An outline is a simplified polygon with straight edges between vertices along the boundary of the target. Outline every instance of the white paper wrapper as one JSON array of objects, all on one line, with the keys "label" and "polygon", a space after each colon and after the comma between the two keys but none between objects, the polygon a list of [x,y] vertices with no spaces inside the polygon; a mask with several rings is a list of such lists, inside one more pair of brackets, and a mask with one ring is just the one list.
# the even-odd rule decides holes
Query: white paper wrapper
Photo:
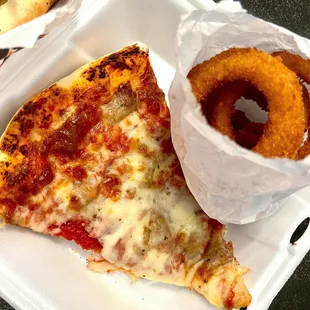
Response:
[{"label": "white paper wrapper", "polygon": [[0,49],[9,48],[15,48],[19,47],[32,48],[35,44],[40,35],[48,33],[57,27],[68,21],[68,19],[72,18],[73,14],[78,11],[83,3],[92,2],[85,0],[60,0],[50,11],[43,15],[35,19],[12,30],[0,35]]},{"label": "white paper wrapper", "polygon": [[176,40],[178,58],[176,75],[169,93],[171,109],[173,143],[180,160],[189,188],[201,206],[208,215],[225,223],[245,224],[267,217],[279,209],[285,201],[285,197],[310,184],[310,157],[298,162],[285,159],[266,159],[255,153],[242,148],[232,141],[209,126],[201,112],[200,107],[191,91],[191,86],[186,77],[191,68],[197,64],[223,51],[233,47],[253,47],[270,52],[284,49],[310,59],[310,41],[282,28],[249,15],[241,8],[240,4],[232,1],[224,1],[219,5],[212,5],[209,10],[196,10],[182,17]]}]

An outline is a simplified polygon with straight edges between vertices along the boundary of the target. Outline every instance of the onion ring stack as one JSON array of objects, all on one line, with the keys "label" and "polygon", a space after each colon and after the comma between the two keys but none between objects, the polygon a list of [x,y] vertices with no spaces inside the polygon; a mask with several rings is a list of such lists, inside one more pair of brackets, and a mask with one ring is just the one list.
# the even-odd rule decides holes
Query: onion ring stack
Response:
[{"label": "onion ring stack", "polygon": [[[191,83],[194,94],[202,106],[202,110],[211,125],[225,135],[234,140],[239,144],[260,154],[265,157],[284,157],[292,159],[302,159],[310,153],[310,137],[302,147],[304,134],[310,123],[310,100],[308,91],[302,82],[310,83],[310,61],[286,52],[278,52],[271,55],[253,48],[232,48],[217,55],[209,60],[197,65],[189,72],[188,77]],[[235,110],[235,102],[242,97],[256,101],[260,108],[268,112],[268,119],[266,124],[252,123],[246,118],[243,112]]]}]

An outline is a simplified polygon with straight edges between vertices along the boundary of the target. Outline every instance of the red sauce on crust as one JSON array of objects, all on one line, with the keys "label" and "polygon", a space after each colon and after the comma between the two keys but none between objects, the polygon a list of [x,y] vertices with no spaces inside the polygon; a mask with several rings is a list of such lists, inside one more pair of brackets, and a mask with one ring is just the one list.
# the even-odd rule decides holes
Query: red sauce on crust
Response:
[{"label": "red sauce on crust", "polygon": [[136,93],[138,98],[142,103],[139,109],[140,117],[147,121],[149,133],[153,136],[160,137],[166,133],[166,129],[170,127],[170,116],[168,108],[165,104],[165,98],[163,92],[159,88],[156,83],[153,83],[156,79],[153,73],[149,67],[145,72],[142,77],[142,85],[137,89]]},{"label": "red sauce on crust", "polygon": [[176,270],[179,270],[180,266],[185,262],[185,257],[184,253],[181,253],[177,254],[174,258],[173,264],[173,268]]},{"label": "red sauce on crust", "polygon": [[27,159],[21,164],[16,166],[13,172],[9,173],[5,176],[7,188],[8,193],[10,193],[17,204],[23,205],[27,200],[29,196],[37,194],[42,188],[52,182],[54,175],[50,164],[46,156],[40,155],[36,147],[29,147],[25,152]]},{"label": "red sauce on crust", "polygon": [[125,253],[125,245],[122,239],[119,239],[115,246],[115,249],[118,253],[118,260],[122,260],[123,257]]},{"label": "red sauce on crust", "polygon": [[20,132],[21,132],[23,136],[27,136],[34,127],[34,121],[30,119],[25,118],[20,121]]},{"label": "red sauce on crust", "polygon": [[156,101],[156,99],[154,100],[150,99],[146,99],[145,101],[147,105],[147,112],[154,115],[158,115],[160,111],[160,102],[158,102],[158,98]]},{"label": "red sauce on crust", "polygon": [[[89,237],[88,233],[85,229],[86,224],[84,221],[78,220],[70,220],[63,224],[59,227],[61,231],[61,232],[56,235],[60,236],[70,241],[73,241],[82,247],[83,249],[88,250],[98,251],[99,252],[102,248],[102,246],[99,241],[95,238]],[[50,227],[50,229],[54,229],[57,227],[54,225]]]},{"label": "red sauce on crust", "polygon": [[208,220],[208,226],[211,233],[211,236],[216,232],[222,229],[223,229],[224,225],[217,221],[217,220],[210,218]]},{"label": "red sauce on crust", "polygon": [[53,120],[52,114],[47,114],[49,115],[44,115],[43,120],[42,118],[42,122],[40,126],[41,129],[48,129],[51,124]]},{"label": "red sauce on crust", "polygon": [[64,171],[73,178],[80,181],[86,178],[87,176],[87,172],[84,168],[80,166],[75,166],[77,167],[69,167]]},{"label": "red sauce on crust", "polygon": [[[233,309],[233,300],[235,296],[234,287],[236,282],[235,280],[233,284],[232,284],[227,297],[226,298],[225,305],[227,309]],[[224,280],[225,282],[225,279]]]},{"label": "red sauce on crust", "polygon": [[184,176],[179,162],[177,158],[174,164],[170,167],[172,171],[172,173],[169,180],[170,184],[177,188],[180,188],[186,185]]},{"label": "red sauce on crust", "polygon": [[105,127],[103,135],[104,133],[103,139],[105,146],[112,152],[122,151],[123,152],[128,152],[129,150],[130,141],[126,135],[122,133],[121,127],[117,126],[111,126],[109,127]]},{"label": "red sauce on crust", "polygon": [[38,178],[37,181],[36,185],[35,192],[37,192],[42,188],[47,185],[51,183],[54,177],[51,167],[50,163],[48,162],[47,158],[43,157],[41,157],[41,173]]},{"label": "red sauce on crust", "polygon": [[110,93],[104,86],[100,85],[96,86],[98,87],[92,87],[83,92],[80,96],[80,94],[74,98],[76,102],[78,102],[82,109],[83,109],[83,105],[94,105],[98,107],[98,106],[106,104],[110,102],[112,97]]},{"label": "red sauce on crust", "polygon": [[174,151],[174,150],[171,138],[164,140],[161,142],[161,148],[162,152],[163,152],[168,155],[173,153]]},{"label": "red sauce on crust", "polygon": [[5,216],[5,220],[7,223],[11,223],[14,216],[15,211],[17,206],[16,203],[9,199],[5,198],[6,199],[0,199],[0,205],[4,206],[6,210]]},{"label": "red sauce on crust", "polygon": [[103,175],[102,186],[102,190],[103,194],[107,197],[112,198],[114,197],[116,199],[120,193],[120,189],[121,183],[119,179],[116,176],[107,174],[105,175]]},{"label": "red sauce on crust", "polygon": [[100,120],[99,108],[91,106],[83,110],[79,110],[78,112],[67,119],[63,126],[59,129],[51,133],[48,137],[44,142],[43,147],[43,154],[47,155],[51,153],[67,156],[74,154],[78,151],[78,147],[91,128],[95,126]]},{"label": "red sauce on crust", "polygon": [[35,104],[36,104],[37,109],[41,109],[43,105],[45,105],[47,101],[47,98],[43,97],[42,97],[38,99]]}]

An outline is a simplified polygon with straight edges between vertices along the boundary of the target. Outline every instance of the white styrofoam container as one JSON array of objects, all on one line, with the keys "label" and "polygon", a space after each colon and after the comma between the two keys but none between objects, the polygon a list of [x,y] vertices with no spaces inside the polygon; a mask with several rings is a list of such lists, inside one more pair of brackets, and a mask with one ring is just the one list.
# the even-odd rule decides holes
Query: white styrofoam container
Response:
[{"label": "white styrofoam container", "polygon": [[[78,15],[66,28],[52,34],[40,42],[35,49],[22,51],[7,61],[5,73],[0,69],[0,132],[4,129],[9,120],[25,100],[38,91],[59,79],[69,74],[83,64],[137,41],[144,43],[149,46],[151,61],[160,86],[167,95],[175,70],[174,39],[180,15],[196,8],[202,8],[210,2],[203,0],[90,0],[87,8]],[[206,300],[184,288],[141,280],[134,284],[123,274],[97,274],[85,269],[85,253],[69,242],[52,237],[40,235],[23,228],[7,226],[0,230],[0,293],[15,309],[32,310],[50,310],[155,309],[192,309],[201,310],[214,309]],[[310,209],[307,201],[310,201],[310,189],[306,188],[290,197],[282,209],[268,219],[242,226],[228,225],[227,240],[232,240],[235,248],[235,253],[240,263],[253,270],[244,277],[254,299],[248,310],[266,310],[274,297],[284,284],[310,248],[310,228],[294,245],[290,244],[291,235],[302,221],[310,215]]]}]

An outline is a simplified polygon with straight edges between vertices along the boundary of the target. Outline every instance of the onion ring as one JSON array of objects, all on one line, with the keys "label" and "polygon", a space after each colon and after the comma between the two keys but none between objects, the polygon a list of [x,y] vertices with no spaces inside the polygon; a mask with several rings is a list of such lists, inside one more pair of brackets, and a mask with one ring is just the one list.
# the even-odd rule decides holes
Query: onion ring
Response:
[{"label": "onion ring", "polygon": [[235,111],[232,117],[232,124],[235,131],[241,129],[242,129],[248,124],[252,122],[246,117],[246,116],[244,112],[240,110],[235,110]]},{"label": "onion ring", "polygon": [[248,149],[252,149],[257,143],[263,133],[264,129],[264,124],[262,123],[258,123],[252,122],[248,119],[243,111],[239,110],[235,110],[231,120],[235,133],[235,138],[237,143],[241,146]]},{"label": "onion ring", "polygon": [[298,55],[290,53],[286,51],[280,51],[272,53],[272,56],[277,57],[279,57],[284,65],[291,70],[296,73],[298,77],[308,84],[310,84],[310,59],[305,59]]},{"label": "onion ring", "polygon": [[302,83],[301,82],[302,88],[302,93],[304,105],[306,118],[306,130],[310,129],[309,128],[310,122],[310,97],[309,92],[305,85]]},{"label": "onion ring", "polygon": [[309,155],[310,153],[310,128],[309,123],[310,125],[310,118],[309,120],[310,114],[310,96],[308,91],[306,87],[303,84],[303,99],[305,103],[305,106],[306,114],[308,117],[308,128],[307,126],[308,131],[308,135],[307,139],[301,147],[298,153],[298,159],[303,159]]},{"label": "onion ring", "polygon": [[[253,150],[266,157],[282,157],[295,158],[302,142],[305,125],[305,113],[302,98],[302,90],[296,75],[277,59],[266,53],[253,48],[233,48],[218,55],[194,67],[187,76],[192,84],[192,89],[198,101],[201,102],[207,98],[210,93],[228,82],[232,82],[238,80],[244,80],[249,82],[262,92],[268,101],[269,115],[263,134],[256,145]],[[272,78],[276,73],[276,78]]]},{"label": "onion ring", "polygon": [[235,138],[237,143],[241,146],[248,149],[251,149],[256,145],[264,131],[264,124],[262,123],[249,123],[244,125],[244,127],[239,129],[235,131]]},{"label": "onion ring", "polygon": [[[246,117],[243,111],[235,110],[234,104],[233,100],[238,100],[241,96],[239,90],[239,94],[233,93],[230,98],[229,92],[232,92],[236,90],[237,84],[231,86],[229,90],[227,86],[223,89],[223,92],[227,92],[225,95],[230,101],[214,103],[213,114],[210,118],[210,124],[223,134],[228,136],[236,141],[239,145],[248,149],[252,149],[257,143],[260,137],[263,133],[264,124],[260,123],[252,122]],[[264,110],[268,110],[267,102],[262,94],[260,94],[251,84],[246,91],[246,95],[242,93],[242,97],[246,97],[248,99],[253,100]],[[307,127],[310,122],[310,97],[307,88],[301,83],[303,91],[303,97],[306,119],[306,126],[304,131],[307,131]],[[233,129],[234,134],[231,133]]]},{"label": "onion ring", "polygon": [[[280,51],[270,54],[275,57],[279,57],[284,65],[292,71],[296,73],[296,74],[301,80],[301,82],[306,82],[304,83],[310,84],[310,59],[305,59],[298,55],[290,53],[286,51]],[[309,93],[306,87],[302,83],[303,89],[303,98],[305,103],[305,107],[307,115],[307,127],[309,123],[310,125],[310,106]]]},{"label": "onion ring", "polygon": [[246,99],[252,100],[256,102],[261,109],[268,112],[268,103],[265,96],[255,87],[252,85],[250,85],[246,92],[241,96],[244,97]]},{"label": "onion ring", "polygon": [[[245,148],[250,149],[254,148],[263,133],[264,124],[262,123],[251,122],[245,115],[243,111],[235,110],[233,101],[239,100],[240,95],[240,91],[239,94],[236,98],[235,92],[232,97],[229,97],[229,93],[224,94],[232,101],[227,101],[221,105],[221,101],[215,105],[213,109],[214,112],[211,125],[216,128],[224,134],[235,140],[237,144]],[[258,91],[252,92],[256,88],[250,87],[246,90],[247,94],[245,97],[244,93],[242,96],[252,100],[256,99],[259,106],[263,109],[268,109],[267,101],[264,101],[264,96],[260,95]],[[303,91],[303,99],[305,110],[305,115],[309,118],[310,98],[307,88],[301,83]],[[310,153],[310,140],[301,149],[298,154],[298,158],[302,159]],[[227,86],[227,92],[235,90],[237,85],[232,85],[229,90]],[[235,134],[231,136],[229,124],[231,123]],[[310,124],[310,121],[308,120],[307,124]],[[307,131],[307,126],[304,131]]]},{"label": "onion ring", "polygon": [[211,125],[218,130],[223,134],[234,140],[235,140],[234,130],[231,118],[235,111],[235,107],[234,105],[237,100],[241,98],[242,94],[245,92],[248,87],[247,83],[243,81],[234,81],[225,86],[221,89],[221,93],[219,94],[216,102],[213,109],[213,114],[211,120]]},{"label": "onion ring", "polygon": [[235,102],[242,96],[245,90],[249,89],[248,85],[237,80],[222,88],[222,92],[217,101],[214,107],[211,125],[225,135],[236,141],[236,143],[245,148],[252,149],[258,142],[263,133],[265,124],[252,122],[246,117],[243,111],[235,110]]},{"label": "onion ring", "polygon": [[[271,56],[279,57],[284,65],[297,74],[297,76],[302,80],[300,81],[305,83],[310,84],[310,59],[305,59],[298,55],[290,53],[286,51],[273,52]],[[300,149],[298,153],[298,159],[302,159],[310,154],[310,135],[309,131],[310,119],[310,98],[309,93],[307,89],[304,84],[302,84],[303,90],[303,99],[305,108],[305,112],[307,117],[306,122],[307,120],[308,138]]]}]

